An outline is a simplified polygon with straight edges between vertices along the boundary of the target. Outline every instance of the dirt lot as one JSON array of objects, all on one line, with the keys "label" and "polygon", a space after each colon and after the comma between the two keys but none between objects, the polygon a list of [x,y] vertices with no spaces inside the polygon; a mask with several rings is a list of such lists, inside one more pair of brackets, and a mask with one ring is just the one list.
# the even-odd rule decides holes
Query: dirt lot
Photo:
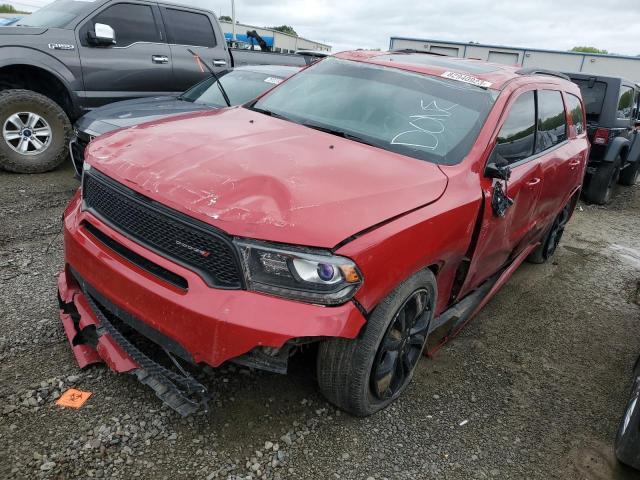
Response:
[{"label": "dirt lot", "polygon": [[[218,478],[347,479],[498,478],[621,479],[636,478],[634,473],[617,465],[610,450],[628,391],[631,367],[640,350],[640,186],[624,189],[607,209],[581,205],[573,218],[554,263],[541,266],[525,264],[460,337],[442,350],[434,360],[422,360],[412,386],[396,405],[369,419],[356,419],[340,413],[324,401],[314,385],[312,359],[302,357],[288,377],[230,367],[205,374],[217,397],[211,412],[183,419],[162,406],[153,394],[128,375],[115,375],[101,366],[78,370],[59,323],[55,294],[55,277],[63,262],[60,220],[62,210],[77,185],[69,167],[46,175],[20,176],[0,173],[0,478]],[[94,393],[81,410],[60,409],[53,404],[60,391],[72,386]]]}]

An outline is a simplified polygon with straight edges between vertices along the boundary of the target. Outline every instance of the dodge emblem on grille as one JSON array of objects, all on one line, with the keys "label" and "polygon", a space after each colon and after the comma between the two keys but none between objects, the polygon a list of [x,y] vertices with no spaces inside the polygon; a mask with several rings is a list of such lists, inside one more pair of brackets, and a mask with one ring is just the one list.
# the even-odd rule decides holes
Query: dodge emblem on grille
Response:
[{"label": "dodge emblem on grille", "polygon": [[197,253],[202,256],[204,257],[208,257],[211,253],[211,252],[194,247],[178,240],[175,240],[175,243],[180,246],[187,249]]}]

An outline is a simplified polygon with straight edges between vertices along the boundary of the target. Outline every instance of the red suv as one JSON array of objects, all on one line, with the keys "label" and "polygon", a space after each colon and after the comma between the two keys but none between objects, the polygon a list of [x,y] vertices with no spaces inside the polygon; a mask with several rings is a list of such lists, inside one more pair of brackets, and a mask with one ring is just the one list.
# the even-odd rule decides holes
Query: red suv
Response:
[{"label": "red suv", "polygon": [[552,256],[578,198],[589,148],[579,88],[558,73],[529,71],[477,61],[406,52],[350,52],[321,60],[245,106],[163,120],[105,135],[88,146],[81,188],[64,214],[65,268],[58,281],[62,321],[80,367],[103,359],[116,371],[131,371],[181,414],[188,414],[206,401],[208,393],[189,370],[189,365],[219,366],[227,361],[285,373],[291,354],[310,344],[317,344],[317,376],[320,389],[331,402],[354,415],[368,415],[388,405],[405,390],[423,351],[432,352],[457,333],[526,258],[541,264]]}]

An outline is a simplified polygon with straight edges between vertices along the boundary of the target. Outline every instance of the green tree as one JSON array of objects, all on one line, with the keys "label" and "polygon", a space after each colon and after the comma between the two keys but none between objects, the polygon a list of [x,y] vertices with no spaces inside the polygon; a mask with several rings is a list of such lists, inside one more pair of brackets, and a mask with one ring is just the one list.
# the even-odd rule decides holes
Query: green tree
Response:
[{"label": "green tree", "polygon": [[1,4],[0,7],[0,13],[13,14],[28,14],[29,12],[20,11],[15,9],[12,5],[5,4]]},{"label": "green tree", "polygon": [[280,25],[282,26],[269,27],[273,30],[277,31],[294,36],[298,36],[298,35],[294,29],[290,26],[286,25]]},{"label": "green tree", "polygon": [[587,46],[575,46],[577,47],[573,47],[570,51],[574,52],[589,53],[604,54],[608,54],[608,51],[603,49],[599,49],[595,47]]},{"label": "green tree", "polygon": [[220,21],[232,22],[232,18],[229,16],[225,15],[221,15],[219,18]]}]

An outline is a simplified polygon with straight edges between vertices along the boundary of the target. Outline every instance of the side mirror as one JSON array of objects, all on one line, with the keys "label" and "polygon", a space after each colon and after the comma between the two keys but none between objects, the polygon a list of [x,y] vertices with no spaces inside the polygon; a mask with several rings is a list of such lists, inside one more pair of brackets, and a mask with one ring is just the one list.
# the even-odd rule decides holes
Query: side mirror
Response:
[{"label": "side mirror", "polygon": [[106,24],[96,23],[93,31],[88,31],[88,37],[91,44],[97,46],[110,46],[116,43],[115,31],[111,26]]},{"label": "side mirror", "polygon": [[505,180],[505,181],[509,180],[511,174],[511,170],[509,166],[508,161],[497,152],[497,150],[494,150],[485,168],[484,175],[489,178]]}]

